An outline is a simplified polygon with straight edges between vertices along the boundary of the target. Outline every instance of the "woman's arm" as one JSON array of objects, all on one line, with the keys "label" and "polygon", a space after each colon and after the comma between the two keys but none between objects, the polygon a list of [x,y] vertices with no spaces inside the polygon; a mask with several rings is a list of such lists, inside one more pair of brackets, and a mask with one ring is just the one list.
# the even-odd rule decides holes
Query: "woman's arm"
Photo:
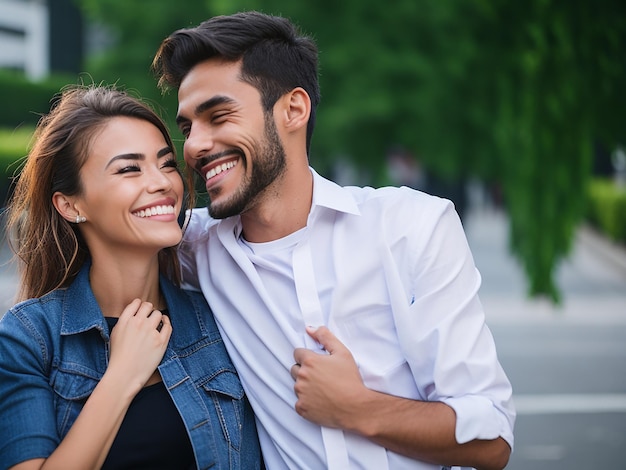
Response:
[{"label": "woman's arm", "polygon": [[[163,357],[172,330],[168,317],[153,309],[152,304],[136,299],[124,309],[111,336],[111,355],[108,368],[88,399],[75,422],[60,444],[47,459],[31,459],[10,468],[19,470],[79,468],[83,469],[100,468],[103,464],[132,400],[150,378]],[[163,324],[159,332],[156,328],[162,320]]]}]

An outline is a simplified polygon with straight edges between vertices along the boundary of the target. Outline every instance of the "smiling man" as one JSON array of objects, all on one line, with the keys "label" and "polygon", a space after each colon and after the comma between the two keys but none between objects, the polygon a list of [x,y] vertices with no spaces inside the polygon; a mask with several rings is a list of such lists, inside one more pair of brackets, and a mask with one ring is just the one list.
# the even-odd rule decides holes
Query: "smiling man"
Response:
[{"label": "smiling man", "polygon": [[514,416],[511,386],[499,362],[477,293],[481,282],[452,202],[406,188],[343,188],[317,174],[309,165],[309,151],[319,98],[316,45],[285,18],[249,12],[212,18],[197,27],[178,31],[163,41],[152,64],[161,86],[178,88],[178,125],[185,138],[184,155],[187,166],[204,180],[210,201],[207,211],[197,209],[191,214],[181,250],[184,277],[189,286],[201,290],[209,301],[257,417],[264,458],[269,469],[302,468],[440,469],[455,465],[488,469],[505,467],[512,449]]},{"label": "smiling man", "polygon": [[[221,219],[245,212],[259,200],[264,192],[287,170],[286,156],[272,116],[262,111],[259,100],[259,93],[257,89],[239,79],[240,65],[236,62],[224,62],[217,59],[199,64],[188,73],[179,90],[179,108],[177,123],[185,138],[185,155],[195,155],[186,161],[206,182],[207,191],[211,201],[209,212],[213,218]],[[220,139],[231,140],[230,144],[225,147],[219,144]],[[252,112],[258,115],[251,121]],[[207,75],[213,78],[209,81],[205,80]]]}]

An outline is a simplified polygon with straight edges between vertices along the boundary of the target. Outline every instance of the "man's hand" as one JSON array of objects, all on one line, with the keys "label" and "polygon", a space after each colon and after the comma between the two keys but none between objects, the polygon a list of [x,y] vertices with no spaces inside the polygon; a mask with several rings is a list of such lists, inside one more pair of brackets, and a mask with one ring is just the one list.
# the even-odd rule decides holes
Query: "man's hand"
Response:
[{"label": "man's hand", "polygon": [[296,380],[294,388],[298,399],[295,406],[297,412],[306,419],[322,426],[343,429],[361,435],[390,450],[417,460],[444,465],[456,465],[473,467],[479,469],[501,469],[506,466],[511,450],[502,437],[492,440],[475,440],[462,444],[457,443],[455,437],[456,415],[452,408],[441,402],[426,402],[394,396],[374,391],[365,387],[352,354],[326,327],[306,328],[309,335],[319,343],[328,354],[323,354],[304,348],[295,348],[294,355],[296,363],[291,369],[291,375]]},{"label": "man's hand", "polygon": [[333,335],[328,328],[322,326],[318,328],[307,327],[307,333],[324,348],[327,354],[317,352],[303,348],[297,348],[294,352],[295,365],[291,369],[291,374],[295,381],[294,389],[298,399],[295,406],[296,411],[304,418],[322,426],[346,429],[355,416],[351,417],[358,407],[359,401],[370,392],[364,385],[354,358],[346,346]]}]

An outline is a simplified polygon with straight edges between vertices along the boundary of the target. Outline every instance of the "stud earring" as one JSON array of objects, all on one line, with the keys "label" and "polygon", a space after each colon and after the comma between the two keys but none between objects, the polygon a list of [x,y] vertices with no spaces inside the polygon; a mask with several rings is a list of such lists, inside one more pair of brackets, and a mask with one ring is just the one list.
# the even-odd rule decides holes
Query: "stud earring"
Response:
[{"label": "stud earring", "polygon": [[87,220],[85,216],[80,216],[82,215],[77,214],[75,219],[75,223],[77,224],[85,222]]}]

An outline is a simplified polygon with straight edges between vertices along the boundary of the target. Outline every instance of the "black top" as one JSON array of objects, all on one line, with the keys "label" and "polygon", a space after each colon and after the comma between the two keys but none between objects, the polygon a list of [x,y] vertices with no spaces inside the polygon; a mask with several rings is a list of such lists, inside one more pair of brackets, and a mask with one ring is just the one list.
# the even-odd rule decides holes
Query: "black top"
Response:
[{"label": "black top", "polygon": [[[195,460],[190,440],[181,417],[163,382],[158,383],[145,387],[138,393],[131,403],[102,468],[106,470],[135,469],[165,470],[184,469],[195,469]],[[117,318],[106,318],[110,331],[116,325]]]}]

